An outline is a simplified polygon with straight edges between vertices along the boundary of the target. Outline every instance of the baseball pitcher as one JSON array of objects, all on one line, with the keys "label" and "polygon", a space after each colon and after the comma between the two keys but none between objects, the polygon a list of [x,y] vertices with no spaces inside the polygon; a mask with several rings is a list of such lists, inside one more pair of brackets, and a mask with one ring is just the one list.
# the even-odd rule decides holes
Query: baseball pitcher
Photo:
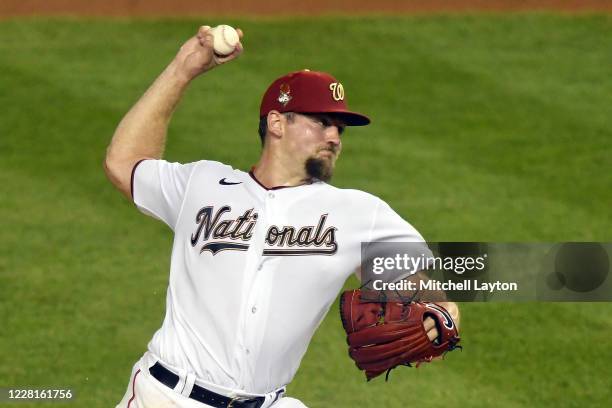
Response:
[{"label": "baseball pitcher", "polygon": [[[304,408],[303,402],[285,396],[285,388],[293,378],[312,337],[348,277],[360,267],[361,243],[375,241],[424,242],[421,234],[380,199],[363,191],[336,188],[328,184],[341,151],[345,127],[369,125],[368,116],[348,110],[343,84],[329,74],[305,70],[293,72],[275,80],[264,93],[259,112],[262,149],[259,160],[249,172],[236,169],[227,164],[205,160],[184,164],[162,160],[169,120],[182,95],[195,78],[238,58],[244,50],[240,42],[229,56],[214,54],[211,28],[202,25],[195,36],[184,43],[173,60],[120,122],[106,153],[105,168],[109,180],[144,213],[166,223],[174,233],[164,320],[141,359],[134,365],[125,395],[117,407]],[[456,346],[459,313],[455,304],[383,303],[361,301],[359,290],[342,295],[342,320],[348,335],[349,354],[370,379],[398,365],[428,361]]]}]

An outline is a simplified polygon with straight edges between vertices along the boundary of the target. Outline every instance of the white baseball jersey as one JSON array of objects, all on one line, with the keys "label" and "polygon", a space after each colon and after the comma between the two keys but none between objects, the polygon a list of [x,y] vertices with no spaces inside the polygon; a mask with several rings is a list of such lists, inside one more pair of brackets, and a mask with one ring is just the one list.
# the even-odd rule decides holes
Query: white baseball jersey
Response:
[{"label": "white baseball jersey", "polygon": [[314,333],[348,277],[360,267],[361,242],[378,241],[424,242],[421,235],[379,198],[358,190],[340,189],[319,181],[294,187],[266,189],[252,175],[217,162],[203,161],[187,164],[170,163],[162,160],[145,160],[136,165],[132,177],[133,200],[141,211],[165,222],[174,232],[165,320],[149,344],[149,350],[168,364],[191,372],[203,380],[225,387],[260,394],[282,387],[291,381]]}]

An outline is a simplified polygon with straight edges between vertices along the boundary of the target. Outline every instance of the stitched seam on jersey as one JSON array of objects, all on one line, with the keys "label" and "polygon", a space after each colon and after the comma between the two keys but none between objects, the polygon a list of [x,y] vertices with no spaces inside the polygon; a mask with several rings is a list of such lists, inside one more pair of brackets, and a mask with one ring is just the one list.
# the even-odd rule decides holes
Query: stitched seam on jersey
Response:
[{"label": "stitched seam on jersey", "polygon": [[377,217],[379,208],[380,208],[380,204],[382,201],[379,197],[378,199],[376,208],[374,212],[374,216],[371,223],[368,235],[368,243],[371,242],[372,238],[372,234]]},{"label": "stitched seam on jersey", "polygon": [[135,387],[136,379],[138,375],[141,371],[142,370],[138,369],[134,376],[132,383],[132,396],[128,402],[127,408],[129,408],[131,403],[132,403],[135,398]]},{"label": "stitched seam on jersey", "polygon": [[181,204],[181,206],[173,227],[173,231],[176,231],[176,226],[177,226],[183,211],[185,205],[187,193],[188,193],[191,183],[192,177],[195,171],[200,165],[200,163],[196,163],[191,172],[187,181]]}]

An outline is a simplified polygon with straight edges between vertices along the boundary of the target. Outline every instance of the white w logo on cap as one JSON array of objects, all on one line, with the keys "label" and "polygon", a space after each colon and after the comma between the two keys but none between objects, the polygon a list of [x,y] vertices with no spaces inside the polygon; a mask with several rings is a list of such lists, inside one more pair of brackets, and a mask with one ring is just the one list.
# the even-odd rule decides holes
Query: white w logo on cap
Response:
[{"label": "white w logo on cap", "polygon": [[339,101],[344,100],[344,93],[343,84],[334,82],[329,85],[329,88],[332,92],[332,96],[335,101]]}]

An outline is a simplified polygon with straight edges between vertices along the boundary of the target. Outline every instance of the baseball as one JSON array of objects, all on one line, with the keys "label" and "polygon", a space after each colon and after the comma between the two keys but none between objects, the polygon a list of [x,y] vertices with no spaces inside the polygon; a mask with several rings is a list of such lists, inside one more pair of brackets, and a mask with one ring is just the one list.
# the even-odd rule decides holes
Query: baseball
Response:
[{"label": "baseball", "polygon": [[236,30],[232,27],[228,25],[220,25],[213,28],[212,33],[214,37],[214,52],[219,55],[225,56],[231,54],[234,50],[240,39],[238,34]]}]

